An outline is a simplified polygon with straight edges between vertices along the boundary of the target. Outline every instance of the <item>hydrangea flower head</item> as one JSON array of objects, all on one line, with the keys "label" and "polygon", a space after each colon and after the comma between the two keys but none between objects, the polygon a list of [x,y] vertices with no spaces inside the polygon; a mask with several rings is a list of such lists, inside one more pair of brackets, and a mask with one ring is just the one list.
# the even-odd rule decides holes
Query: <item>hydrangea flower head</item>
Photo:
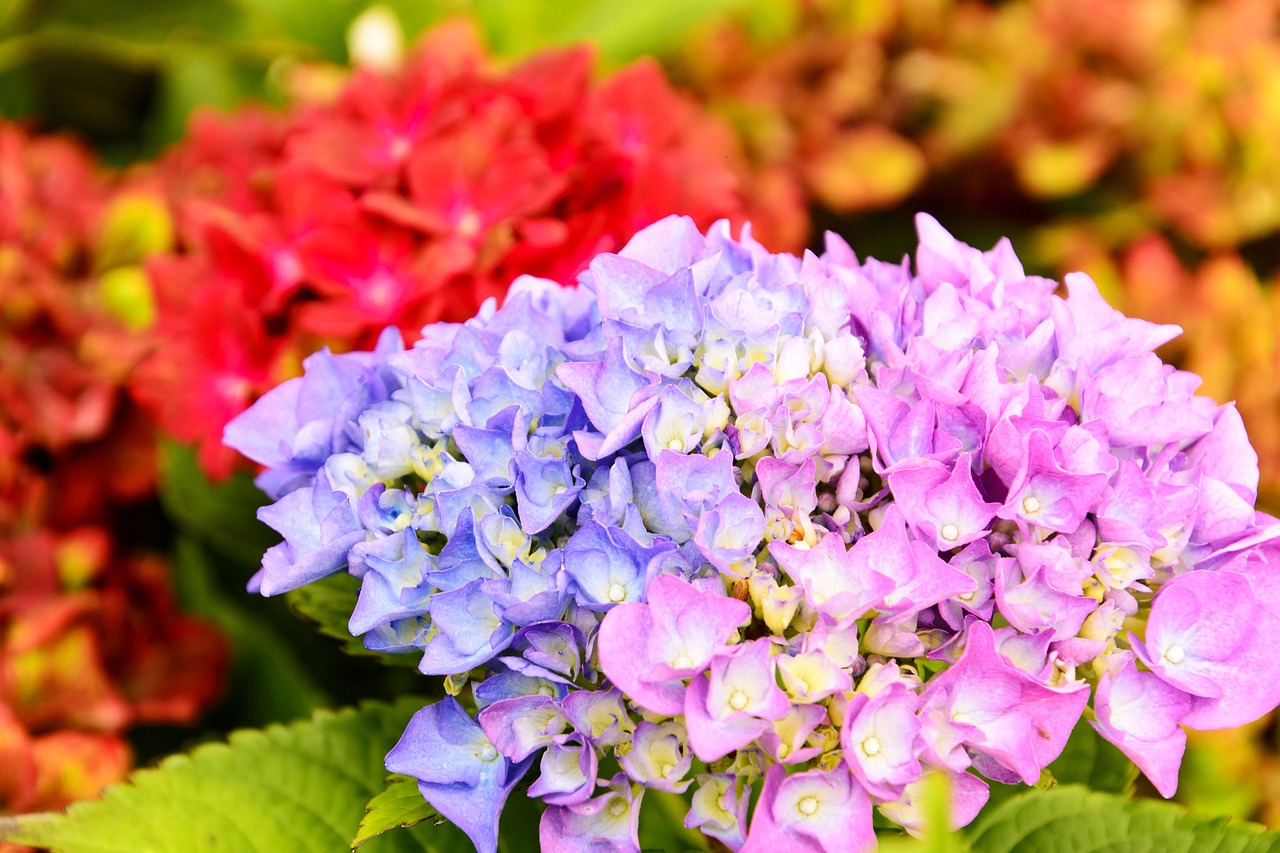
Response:
[{"label": "hydrangea flower head", "polygon": [[[410,350],[389,336],[372,352],[320,357],[228,427],[229,442],[267,466],[259,480],[278,502],[261,513],[286,539],[267,554],[254,588],[277,593],[344,569],[364,579],[350,628],[372,649],[420,653],[421,670],[470,689],[424,711],[425,719],[457,719],[458,735],[416,724],[392,755],[485,852],[496,848],[492,829],[516,774],[537,773],[528,793],[546,803],[540,837],[551,849],[633,849],[646,788],[685,796],[687,823],[735,850],[872,848],[872,810],[917,833],[924,775],[949,775],[956,824],[974,819],[992,782],[1034,784],[1084,717],[1171,795],[1189,726],[1228,727],[1255,718],[1280,702],[1275,660],[1280,523],[1255,511],[1257,465],[1234,408],[1194,395],[1197,378],[1161,364],[1152,351],[1178,331],[1115,313],[1085,275],[1068,276],[1066,298],[1050,280],[1026,276],[1006,240],[985,254],[959,242],[922,214],[916,264],[861,261],[834,235],[823,255],[776,255],[722,221],[703,234],[689,218],[669,217],[642,231],[620,252],[596,257],[572,291],[528,276],[466,323],[430,325]],[[435,756],[473,742],[502,765],[488,776],[468,759],[441,777]]]}]

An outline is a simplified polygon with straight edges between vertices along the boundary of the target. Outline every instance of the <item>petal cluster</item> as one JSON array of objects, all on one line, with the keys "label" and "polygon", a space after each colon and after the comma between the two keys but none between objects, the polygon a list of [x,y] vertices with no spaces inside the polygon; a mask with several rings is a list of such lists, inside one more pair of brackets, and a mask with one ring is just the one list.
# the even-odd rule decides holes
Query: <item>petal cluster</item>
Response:
[{"label": "petal cluster", "polygon": [[[1277,264],[1251,248],[1280,234],[1280,205],[1266,203],[1280,174],[1280,158],[1270,143],[1276,119],[1266,95],[1278,82],[1280,7],[1262,1],[1207,5],[1189,0],[1136,0],[1120,5],[1100,0],[944,0],[945,26],[919,26],[907,3],[887,2],[875,16],[851,19],[840,5],[806,4],[779,30],[762,35],[746,15],[710,28],[685,42],[672,59],[672,73],[705,101],[736,117],[756,170],[798,180],[810,204],[854,224],[912,199],[929,198],[937,216],[964,217],[974,210],[1017,210],[1014,238],[1041,269],[1093,269],[1106,293],[1132,315],[1183,325],[1188,333],[1162,354],[1205,378],[1207,395],[1236,400],[1261,458],[1263,503],[1273,512],[1280,506],[1280,432],[1270,428],[1277,416]],[[1019,49],[1025,43],[1052,46],[1039,53]],[[1117,227],[1115,211],[1126,210],[1125,227]],[[1090,203],[1101,192],[1107,204]]]},{"label": "petal cluster", "polygon": [[[391,331],[372,352],[312,355],[305,375],[270,392],[226,429],[229,443],[266,466],[258,482],[278,501],[261,514],[285,539],[267,553],[252,587],[272,595],[344,569],[363,580],[350,627],[373,650],[419,653],[422,673],[447,676],[457,698],[429,707],[393,753],[395,766],[418,776],[424,795],[490,852],[501,806],[518,776],[538,766],[529,794],[546,803],[540,839],[548,849],[633,848],[646,788],[684,795],[687,823],[735,850],[847,850],[873,847],[872,808],[914,833],[925,774],[948,775],[957,825],[974,818],[993,782],[1035,784],[1083,718],[1133,759],[1164,794],[1174,791],[1187,726],[1211,728],[1243,724],[1280,703],[1272,646],[1280,638],[1279,523],[1255,510],[1258,466],[1235,409],[1194,395],[1198,378],[1165,365],[1152,352],[1180,330],[1126,318],[1109,307],[1086,275],[1068,275],[1064,298],[1053,281],[1027,276],[1006,240],[985,254],[959,242],[922,214],[915,264],[860,260],[833,234],[823,255],[775,255],[722,221],[703,234],[691,219],[671,216],[644,229],[619,252],[595,257],[573,291],[527,276],[465,323],[429,325],[410,349]],[[436,754],[460,755],[440,777]]]}]

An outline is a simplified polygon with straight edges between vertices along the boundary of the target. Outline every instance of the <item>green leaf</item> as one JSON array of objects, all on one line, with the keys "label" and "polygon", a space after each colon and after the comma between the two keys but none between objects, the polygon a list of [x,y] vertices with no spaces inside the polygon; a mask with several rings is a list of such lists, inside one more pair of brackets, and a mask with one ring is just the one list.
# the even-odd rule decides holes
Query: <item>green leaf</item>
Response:
[{"label": "green leaf", "polygon": [[223,722],[229,727],[257,726],[301,718],[331,701],[317,678],[305,665],[294,634],[312,640],[309,630],[289,630],[302,628],[281,601],[265,599],[245,593],[231,594],[224,592],[219,582],[229,571],[192,539],[181,538],[176,545],[174,578],[185,611],[213,621],[228,639],[232,652],[225,698],[205,725],[214,726]]},{"label": "green leaf", "polygon": [[217,552],[247,566],[259,566],[264,551],[281,540],[277,534],[256,518],[257,509],[269,501],[254,484],[250,476],[242,471],[221,483],[211,482],[200,469],[193,448],[167,441],[161,448],[161,473],[160,498],[166,512],[184,532],[206,543]]},{"label": "green leaf", "polygon": [[1096,791],[1121,794],[1130,793],[1138,772],[1138,768],[1113,745],[1102,739],[1085,720],[1081,719],[1073,730],[1061,755],[1048,768],[1059,785],[1083,784]]},{"label": "green leaf", "polygon": [[[249,573],[244,567],[214,553],[188,537],[181,537],[176,546],[174,580],[184,610],[209,619],[219,626],[230,641],[233,652],[225,697],[204,722],[206,728],[223,731],[297,719],[320,707],[354,703],[369,698],[393,699],[406,693],[430,694],[436,686],[413,670],[414,656],[380,656],[403,666],[371,667],[367,657],[354,658],[297,616],[283,597],[266,598],[244,592]],[[345,638],[357,647],[359,643],[349,636]]]},{"label": "green leaf", "polygon": [[415,779],[404,774],[394,774],[386,780],[386,787],[369,801],[364,818],[360,822],[358,831],[350,843],[352,849],[359,848],[373,838],[391,829],[408,827],[439,816],[422,797]]},{"label": "green leaf", "polygon": [[[228,850],[323,853],[346,850],[361,821],[364,803],[384,787],[384,757],[422,701],[408,698],[391,705],[370,702],[357,709],[316,713],[309,721],[233,733],[227,743],[203,745],[189,754],[167,758],[156,768],[135,772],[127,782],[109,787],[100,800],[76,803],[64,814],[40,814],[0,820],[0,839],[51,849],[55,853],[144,853],[148,851],[183,851],[187,853]],[[361,853],[404,853],[466,849],[465,840],[452,826],[431,828],[431,844],[412,831],[393,833],[371,842]]]},{"label": "green leaf", "polygon": [[[527,786],[523,783],[513,791],[503,810],[498,842],[499,853],[540,853],[541,847],[538,828],[545,807],[540,800],[527,796]],[[530,777],[536,773],[536,769],[530,772]],[[523,782],[530,782],[529,776]]]},{"label": "green leaf", "polygon": [[1160,801],[1130,801],[1121,796],[1093,792],[1075,785],[1045,790],[1033,790],[1012,799],[979,818],[969,833],[973,851],[984,853],[1013,853],[1030,850],[1039,853],[1234,853],[1272,853],[1280,850],[1280,833],[1265,832],[1259,825],[1189,815],[1180,807]]},{"label": "green leaf", "polygon": [[414,656],[406,654],[389,654],[374,652],[365,648],[361,640],[350,633],[348,624],[356,602],[361,584],[359,579],[344,573],[339,573],[308,584],[286,593],[286,600],[297,613],[315,624],[321,634],[341,641],[343,651],[350,655],[358,657],[372,657],[387,665],[410,667],[416,666],[417,660]]},{"label": "green leaf", "polygon": [[650,789],[645,791],[640,814],[639,836],[640,847],[644,850],[685,851],[706,851],[711,849],[707,837],[698,831],[685,828],[683,823],[690,806],[683,797],[672,793]]}]

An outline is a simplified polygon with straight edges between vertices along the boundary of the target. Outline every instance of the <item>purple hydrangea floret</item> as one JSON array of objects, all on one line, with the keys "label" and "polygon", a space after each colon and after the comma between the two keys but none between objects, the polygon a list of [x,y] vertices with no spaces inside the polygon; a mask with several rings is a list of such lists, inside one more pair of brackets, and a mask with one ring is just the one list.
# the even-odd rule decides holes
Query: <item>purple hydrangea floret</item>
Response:
[{"label": "purple hydrangea floret", "polygon": [[947,776],[954,824],[969,823],[987,801],[988,783],[1035,784],[1083,721],[1118,748],[1167,796],[1174,794],[1188,728],[1240,726],[1280,704],[1280,522],[1256,510],[1258,464],[1235,408],[1193,395],[1199,379],[1162,363],[1153,351],[1180,331],[1116,313],[1082,273],[1057,282],[1026,275],[1006,240],[985,254],[959,242],[922,214],[915,264],[862,261],[833,234],[823,255],[775,255],[721,222],[703,235],[688,218],[669,217],[642,231],[622,252],[598,256],[573,290],[527,277],[465,324],[434,324],[407,350],[389,333],[374,352],[312,356],[305,376],[278,387],[227,428],[227,442],[265,466],[259,482],[277,502],[260,513],[285,539],[267,553],[250,587],[270,596],[345,570],[362,580],[349,627],[372,650],[420,654],[422,673],[445,676],[450,698],[422,709],[386,763],[418,779],[423,796],[486,853],[496,850],[499,813],[522,776],[544,807],[539,839],[546,850],[636,849],[644,799],[684,798],[687,825],[736,850],[864,850],[875,845],[871,812],[918,834],[927,774]]}]

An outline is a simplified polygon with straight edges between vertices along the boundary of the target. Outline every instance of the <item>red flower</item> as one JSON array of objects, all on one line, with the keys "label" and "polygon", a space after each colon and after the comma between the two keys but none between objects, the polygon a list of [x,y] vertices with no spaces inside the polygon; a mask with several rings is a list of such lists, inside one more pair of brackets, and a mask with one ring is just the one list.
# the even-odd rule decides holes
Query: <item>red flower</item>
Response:
[{"label": "red flower", "polygon": [[136,723],[190,723],[219,693],[226,648],[211,627],[179,615],[168,587],[166,566],[158,558],[126,552],[114,538],[120,508],[155,491],[155,430],[124,390],[143,349],[109,302],[109,275],[127,284],[140,274],[110,220],[118,199],[83,151],[68,141],[30,137],[13,126],[0,124],[0,381],[0,813],[60,807],[124,776],[132,759],[122,733]]},{"label": "red flower", "polygon": [[[214,477],[228,473],[233,458],[220,445],[224,423],[272,386],[299,371],[298,356],[323,343],[338,351],[371,344],[383,326],[398,325],[411,339],[426,322],[467,319],[490,296],[502,297],[513,278],[527,272],[571,285],[592,255],[622,246],[636,230],[669,213],[690,214],[703,228],[721,217],[744,218],[744,159],[729,128],[671,88],[654,63],[643,63],[594,85],[590,82],[591,54],[583,49],[543,53],[505,73],[490,66],[469,27],[456,23],[435,29],[401,71],[388,76],[356,71],[333,103],[300,106],[271,123],[255,112],[245,113],[247,142],[234,142],[239,117],[226,118],[219,130],[205,117],[190,139],[169,154],[159,174],[182,184],[168,193],[180,231],[180,253],[149,266],[159,297],[154,354],[134,385],[170,433],[201,445],[201,464]],[[210,139],[231,140],[230,153],[211,148]],[[187,175],[228,172],[196,183]]]}]

